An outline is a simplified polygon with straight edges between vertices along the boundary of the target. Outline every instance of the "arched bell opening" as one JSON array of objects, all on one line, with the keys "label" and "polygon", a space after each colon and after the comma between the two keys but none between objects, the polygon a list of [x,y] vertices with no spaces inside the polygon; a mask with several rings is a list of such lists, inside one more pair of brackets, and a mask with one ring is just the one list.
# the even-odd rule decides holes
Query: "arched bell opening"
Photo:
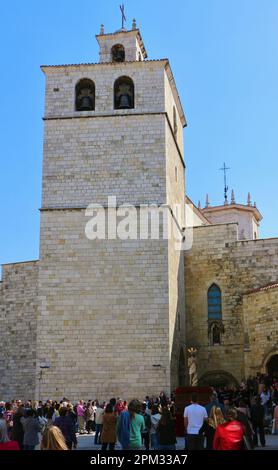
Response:
[{"label": "arched bell opening", "polygon": [[95,109],[95,86],[93,81],[85,78],[86,79],[81,79],[77,84],[75,90],[75,107],[76,111],[91,111]]},{"label": "arched bell opening", "polygon": [[124,46],[120,44],[117,44],[112,47],[111,52],[112,58],[112,62],[124,62],[125,60],[125,51]]},{"label": "arched bell opening", "polygon": [[114,109],[134,109],[134,84],[131,78],[125,76],[119,78],[115,81],[114,88]]}]

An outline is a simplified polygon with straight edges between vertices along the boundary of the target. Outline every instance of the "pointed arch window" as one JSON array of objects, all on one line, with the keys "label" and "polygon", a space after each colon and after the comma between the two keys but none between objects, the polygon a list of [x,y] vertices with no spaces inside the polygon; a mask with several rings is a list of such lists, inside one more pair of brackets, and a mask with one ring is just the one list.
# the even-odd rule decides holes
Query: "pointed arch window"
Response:
[{"label": "pointed arch window", "polygon": [[75,107],[76,111],[91,111],[95,109],[95,85],[93,81],[89,79],[85,78],[79,81],[76,85],[75,90]]},{"label": "pointed arch window", "polygon": [[114,109],[134,109],[134,85],[133,80],[129,77],[124,76],[117,79],[114,84]]},{"label": "pointed arch window", "polygon": [[208,291],[208,320],[221,320],[222,318],[222,308],[221,289],[216,284],[212,284]]}]

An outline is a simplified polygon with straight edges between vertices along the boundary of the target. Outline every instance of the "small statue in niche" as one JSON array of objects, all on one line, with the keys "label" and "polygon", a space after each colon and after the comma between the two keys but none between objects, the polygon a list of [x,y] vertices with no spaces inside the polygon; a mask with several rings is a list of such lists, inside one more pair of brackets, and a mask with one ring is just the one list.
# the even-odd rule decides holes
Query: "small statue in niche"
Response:
[{"label": "small statue in niche", "polygon": [[209,322],[208,329],[209,343],[211,346],[216,345],[220,345],[221,343],[221,337],[224,333],[224,326],[221,320],[215,320]]},{"label": "small statue in niche", "polygon": [[213,344],[220,344],[221,340],[220,328],[219,325],[215,324],[213,327],[212,332],[212,340]]}]

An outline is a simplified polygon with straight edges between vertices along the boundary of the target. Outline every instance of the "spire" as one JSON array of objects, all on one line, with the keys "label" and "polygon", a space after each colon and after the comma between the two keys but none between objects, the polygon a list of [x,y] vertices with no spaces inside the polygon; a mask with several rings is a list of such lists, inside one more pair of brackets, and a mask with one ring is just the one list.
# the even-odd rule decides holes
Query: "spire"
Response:
[{"label": "spire", "polygon": [[133,19],[132,28],[132,30],[136,30],[137,29],[136,20],[137,19]]},{"label": "spire", "polygon": [[251,197],[250,192],[248,192],[247,203],[248,206],[251,206]]},{"label": "spire", "polygon": [[210,204],[209,200],[209,196],[207,193],[206,198],[206,208],[208,208]]},{"label": "spire", "polygon": [[105,25],[101,24],[100,33],[100,35],[103,35],[104,33],[104,26]]},{"label": "spire", "polygon": [[235,204],[235,195],[234,190],[232,190],[231,197],[231,204]]},{"label": "spire", "polygon": [[201,203],[199,199],[198,204],[198,210],[201,210]]}]

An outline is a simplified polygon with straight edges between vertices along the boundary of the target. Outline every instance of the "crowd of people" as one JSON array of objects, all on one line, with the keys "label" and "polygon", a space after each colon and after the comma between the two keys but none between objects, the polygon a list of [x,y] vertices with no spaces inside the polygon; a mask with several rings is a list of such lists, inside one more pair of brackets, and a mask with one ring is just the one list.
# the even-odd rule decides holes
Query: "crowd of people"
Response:
[{"label": "crowd of people", "polygon": [[198,405],[196,396],[192,398],[192,404],[184,409],[184,423],[187,431],[188,449],[203,449],[205,436],[206,450],[235,450],[246,449],[250,450],[258,446],[259,440],[262,447],[266,446],[265,433],[278,434],[278,380],[276,376],[258,373],[255,377],[249,376],[246,381],[242,381],[239,387],[228,387],[212,388],[211,402],[204,407]]},{"label": "crowd of people", "polygon": [[[179,413],[176,407],[174,395],[167,397],[163,391],[158,397],[145,397],[144,402],[134,399],[129,402],[113,398],[106,402],[95,400],[83,401],[73,404],[65,397],[60,402],[49,400],[45,402],[13,400],[9,402],[0,402],[0,450],[33,450],[39,446],[41,450],[72,450],[78,447],[77,435],[91,434],[95,445],[104,450],[114,450],[118,441],[122,449],[175,450],[177,441],[176,435],[177,423]],[[265,431],[278,434],[278,379],[257,373],[257,377],[250,377],[238,387],[211,388],[210,403],[199,405],[197,393],[192,395],[190,404],[185,406],[183,414],[184,424],[185,449],[192,450],[212,449],[217,450],[231,450],[252,449],[258,445],[265,446]],[[266,428],[270,422],[270,429]]]}]

